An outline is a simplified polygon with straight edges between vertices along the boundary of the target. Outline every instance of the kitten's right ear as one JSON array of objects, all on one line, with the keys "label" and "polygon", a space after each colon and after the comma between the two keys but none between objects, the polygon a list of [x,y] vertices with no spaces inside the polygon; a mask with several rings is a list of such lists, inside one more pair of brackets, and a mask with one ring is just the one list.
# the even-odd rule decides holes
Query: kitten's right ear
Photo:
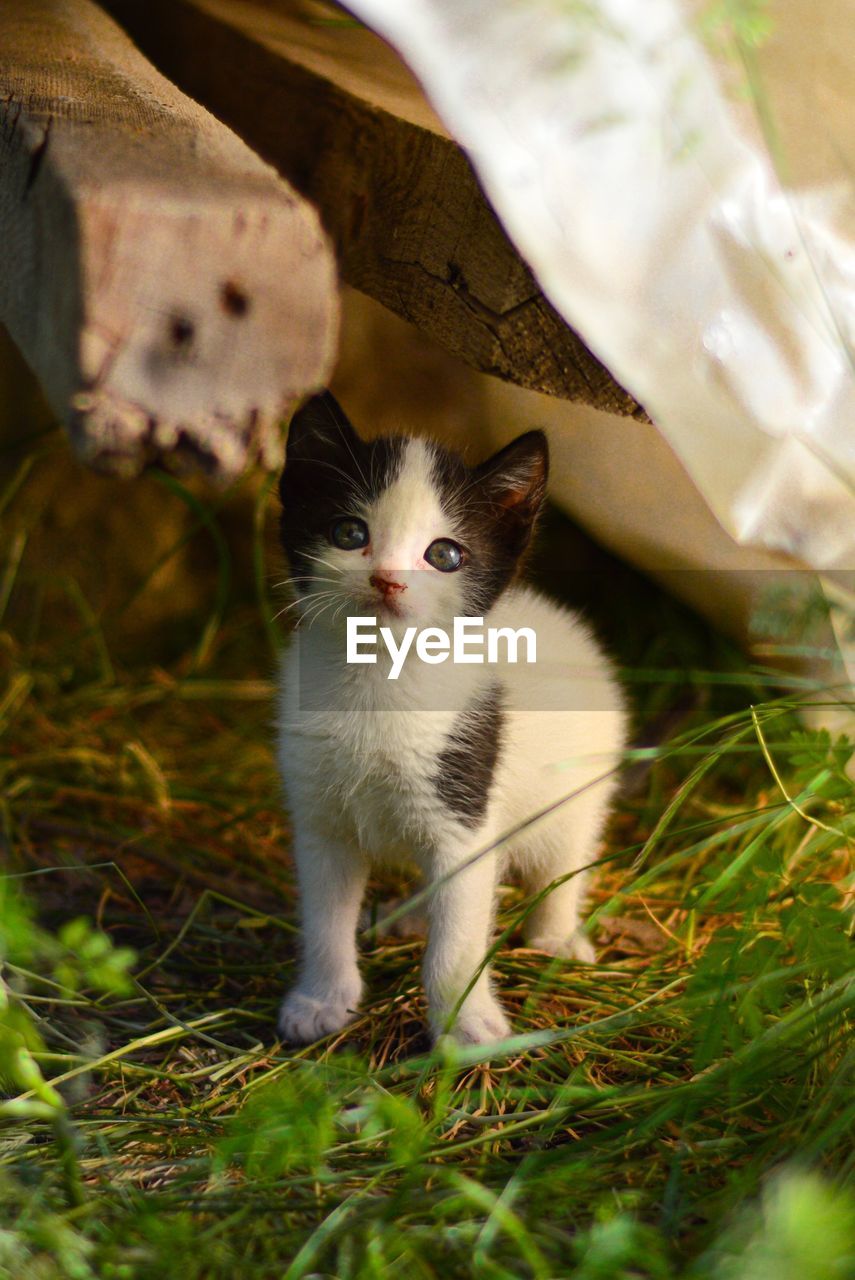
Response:
[{"label": "kitten's right ear", "polygon": [[297,461],[311,461],[341,452],[350,453],[361,443],[351,423],[332,394],[327,390],[310,398],[295,414],[290,423],[286,452],[286,463]]}]

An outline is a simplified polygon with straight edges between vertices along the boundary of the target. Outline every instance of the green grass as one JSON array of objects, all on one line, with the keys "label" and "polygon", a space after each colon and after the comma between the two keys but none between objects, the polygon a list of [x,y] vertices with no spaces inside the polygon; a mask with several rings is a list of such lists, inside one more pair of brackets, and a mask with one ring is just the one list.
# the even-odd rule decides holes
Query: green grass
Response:
[{"label": "green grass", "polygon": [[[73,576],[62,544],[51,563],[30,554],[38,528],[22,504],[40,463],[10,480],[2,510],[0,758],[5,878],[0,933],[5,995],[0,1014],[0,1276],[25,1277],[425,1276],[838,1280],[855,1275],[851,909],[855,797],[844,772],[847,748],[799,728],[793,704],[682,608],[636,579],[632,618],[600,615],[635,674],[640,723],[668,722],[671,737],[640,755],[613,821],[592,895],[600,962],[588,968],[523,949],[517,924],[527,904],[513,885],[503,893],[494,968],[517,1035],[498,1051],[431,1051],[425,1037],[417,941],[370,935],[363,940],[368,994],[362,1016],[343,1034],[296,1053],[274,1039],[275,1008],[294,969],[295,893],[271,750],[270,514],[263,489],[246,506],[257,536],[242,565],[213,501],[151,478],[141,483],[186,507],[191,523],[174,548],[211,552],[206,600],[158,664],[134,648],[121,617],[87,603],[92,585]],[[374,885],[378,898],[401,892],[400,882]],[[148,590],[142,573],[127,598]]]}]

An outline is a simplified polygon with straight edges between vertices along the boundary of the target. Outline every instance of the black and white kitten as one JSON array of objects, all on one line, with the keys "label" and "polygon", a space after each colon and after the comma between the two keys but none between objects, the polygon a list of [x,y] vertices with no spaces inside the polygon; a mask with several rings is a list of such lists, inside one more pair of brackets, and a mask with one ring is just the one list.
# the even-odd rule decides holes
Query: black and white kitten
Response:
[{"label": "black and white kitten", "polygon": [[[432,1031],[470,1044],[497,1040],[511,1031],[483,963],[491,940],[497,879],[510,862],[532,892],[559,881],[527,918],[529,945],[583,961],[594,957],[579,916],[586,865],[594,861],[625,740],[625,711],[608,663],[586,628],[570,613],[514,580],[547,487],[548,450],[543,432],[529,431],[475,469],[439,445],[406,436],[361,440],[329,392],[309,401],[292,419],[281,486],[281,537],[292,570],[299,624],[282,666],[279,714],[279,762],[293,823],[302,920],[302,962],[298,979],[281,1006],[279,1030],[288,1042],[306,1043],[338,1030],[353,1018],[363,992],[355,941],[361,902],[372,863],[416,862],[432,886],[423,974]],[[534,630],[536,662],[427,664],[412,655],[392,680],[387,651],[378,646],[374,665],[346,662],[346,616],[374,617],[399,640],[407,627],[438,627],[451,634],[455,617],[483,617],[485,627]]]}]

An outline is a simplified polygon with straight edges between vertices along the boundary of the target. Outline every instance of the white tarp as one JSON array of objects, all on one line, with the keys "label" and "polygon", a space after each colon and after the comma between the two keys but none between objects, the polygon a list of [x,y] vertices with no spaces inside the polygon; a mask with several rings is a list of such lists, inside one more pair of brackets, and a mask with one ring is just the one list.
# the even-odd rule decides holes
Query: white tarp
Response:
[{"label": "white tarp", "polygon": [[[347,0],[352,11],[395,45],[416,72],[446,125],[468,152],[488,196],[551,301],[622,383],[643,403],[720,521],[737,542],[783,552],[818,570],[855,568],[855,199],[855,5],[852,0],[738,0],[700,6],[684,0]],[[709,19],[719,43],[729,35],[715,13],[735,19],[744,41],[730,40],[731,50],[746,55],[742,65],[710,52]],[[772,31],[755,60],[749,44],[767,13]]]}]

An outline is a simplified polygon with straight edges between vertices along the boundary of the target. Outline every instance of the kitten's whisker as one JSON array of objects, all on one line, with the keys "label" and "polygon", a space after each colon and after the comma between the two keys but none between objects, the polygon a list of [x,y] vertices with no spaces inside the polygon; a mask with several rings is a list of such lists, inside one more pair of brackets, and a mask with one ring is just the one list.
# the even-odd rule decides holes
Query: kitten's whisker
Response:
[{"label": "kitten's whisker", "polygon": [[299,557],[315,561],[323,566],[328,568],[334,572],[338,572],[338,567],[333,563],[322,557],[307,551],[299,551]]},{"label": "kitten's whisker", "polygon": [[[341,422],[329,399],[324,399],[324,409],[330,421],[340,434],[339,438],[344,444],[353,459],[353,464],[367,486],[365,474],[347,437],[346,431],[350,429],[347,421]],[[328,462],[325,466],[333,466],[333,462]],[[353,478],[348,475],[348,480]]]},{"label": "kitten's whisker", "polygon": [[328,603],[334,603],[340,598],[341,592],[326,591],[319,593],[313,593],[307,600],[298,602],[305,605],[304,611],[301,616],[301,620],[311,616],[314,613],[319,612],[321,607],[326,607]]},{"label": "kitten's whisker", "polygon": [[303,604],[308,614],[311,606],[330,597],[339,598],[340,592],[326,591],[321,593],[314,593],[307,598],[302,597],[289,603],[274,615],[274,621],[290,610]]},{"label": "kitten's whisker", "polygon": [[314,583],[318,582],[327,583],[338,583],[339,579],[330,577],[317,575],[312,572],[311,576],[307,574],[299,574],[292,577],[271,585],[270,590],[274,591],[295,586],[301,583]]},{"label": "kitten's whisker", "polygon": [[303,622],[307,622],[307,629],[311,629],[311,626],[332,606],[334,602],[324,601],[319,608],[310,613],[302,615],[297,625],[299,627]]},{"label": "kitten's whisker", "polygon": [[292,609],[296,608],[303,601],[297,600],[291,602],[278,611],[273,616],[272,621],[276,621]]},{"label": "kitten's whisker", "polygon": [[318,592],[311,592],[306,596],[296,603],[302,603],[308,606],[333,597],[339,598],[340,592],[328,589]]},{"label": "kitten's whisker", "polygon": [[[366,498],[370,490],[367,479],[356,455],[346,434],[342,432],[340,437],[343,441],[365,486],[365,491]],[[340,422],[328,399],[324,399],[324,407],[328,415],[336,427],[340,429],[343,426],[349,430],[349,424]]]},{"label": "kitten's whisker", "polygon": [[347,607],[350,602],[348,598],[345,598],[342,603],[336,611],[333,616],[333,624],[335,625],[343,609]]},{"label": "kitten's whisker", "polygon": [[341,579],[325,576],[317,575],[313,573],[310,575],[306,574],[298,575],[275,584],[269,589],[272,591],[287,588],[294,587],[298,584],[312,583],[324,583],[339,584]]},{"label": "kitten's whisker", "polygon": [[367,501],[370,490],[365,487],[366,483],[364,475],[360,475],[364,484],[360,485],[354,477],[335,464],[326,460],[317,460],[316,465],[326,467],[347,481],[348,487],[350,493]]},{"label": "kitten's whisker", "polygon": [[291,610],[299,606],[304,601],[300,600],[294,600],[284,606],[273,615],[273,621],[275,621]]}]

